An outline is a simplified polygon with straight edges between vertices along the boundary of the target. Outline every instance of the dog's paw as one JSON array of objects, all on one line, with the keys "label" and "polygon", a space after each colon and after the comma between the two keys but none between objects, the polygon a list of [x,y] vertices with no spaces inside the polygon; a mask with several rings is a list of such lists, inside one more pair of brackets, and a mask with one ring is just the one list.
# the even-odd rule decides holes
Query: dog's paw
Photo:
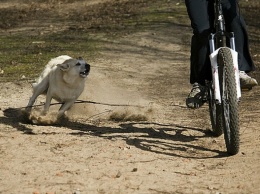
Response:
[{"label": "dog's paw", "polygon": [[35,115],[31,115],[30,114],[29,119],[32,123],[33,124],[39,124],[39,117]]},{"label": "dog's paw", "polygon": [[43,125],[52,125],[57,123],[57,118],[50,115],[44,115],[46,116],[41,116],[38,118],[38,122]]},{"label": "dog's paw", "polygon": [[53,125],[57,123],[57,118],[55,117],[50,116],[46,115],[47,116],[42,115],[38,116],[39,115],[30,115],[29,119],[33,124],[38,125]]}]

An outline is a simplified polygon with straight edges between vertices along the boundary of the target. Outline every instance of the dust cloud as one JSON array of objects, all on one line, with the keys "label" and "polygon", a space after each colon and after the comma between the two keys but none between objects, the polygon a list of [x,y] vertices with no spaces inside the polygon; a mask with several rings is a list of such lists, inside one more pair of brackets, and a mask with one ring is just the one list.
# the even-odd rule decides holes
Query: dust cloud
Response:
[{"label": "dust cloud", "polygon": [[[70,119],[74,121],[81,120],[89,121],[98,120],[108,120],[117,122],[136,121],[149,121],[153,117],[155,105],[153,103],[146,100],[137,92],[126,88],[119,87],[117,83],[113,80],[111,80],[104,75],[94,72],[94,75],[90,76],[86,82],[85,88],[83,92],[79,98],[74,104],[66,113],[65,117],[66,119]],[[60,119],[57,118],[57,111],[61,105],[53,100],[52,105],[48,114],[46,115],[42,115],[42,107],[34,108],[30,115],[27,115],[30,122],[34,124],[47,125],[52,125],[60,122],[64,118]]]},{"label": "dust cloud", "polygon": [[117,122],[124,121],[148,121],[153,115],[153,103],[146,100],[138,93],[127,88],[119,87],[117,83],[115,83],[115,79],[111,80],[104,75],[96,73],[87,80],[85,89],[79,99],[74,105],[68,112],[69,117],[83,117],[90,120],[97,119],[103,119],[117,121]]}]

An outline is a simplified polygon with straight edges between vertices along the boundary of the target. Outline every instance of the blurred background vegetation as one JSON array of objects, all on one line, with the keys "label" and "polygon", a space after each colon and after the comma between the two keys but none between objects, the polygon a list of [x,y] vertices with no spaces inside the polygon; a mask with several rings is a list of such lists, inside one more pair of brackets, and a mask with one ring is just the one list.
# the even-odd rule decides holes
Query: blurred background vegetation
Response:
[{"label": "blurred background vegetation", "polygon": [[[185,26],[189,26],[189,22],[185,8],[184,1],[178,0],[77,0],[1,0],[0,9],[0,82],[23,80],[33,80],[42,70],[47,62],[52,58],[60,55],[65,54],[75,57],[81,56],[88,60],[94,60],[98,55],[103,39],[113,39],[133,32],[149,30],[167,25]],[[248,25],[251,51],[258,70],[260,65],[260,56],[259,52],[260,42],[260,25],[259,16],[260,0],[240,0],[240,10],[244,17]],[[183,40],[183,44],[189,47],[189,38],[178,35]],[[191,30],[187,33],[191,34]]]}]

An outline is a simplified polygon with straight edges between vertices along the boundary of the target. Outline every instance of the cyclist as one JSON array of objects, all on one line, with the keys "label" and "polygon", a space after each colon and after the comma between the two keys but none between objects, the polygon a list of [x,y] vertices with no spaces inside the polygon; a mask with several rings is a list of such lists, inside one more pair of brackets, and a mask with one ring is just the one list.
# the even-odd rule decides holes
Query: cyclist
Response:
[{"label": "cyclist", "polygon": [[[208,37],[210,33],[214,32],[214,0],[185,0],[185,2],[188,14],[191,21],[191,26],[193,30],[193,35],[191,41],[190,70],[190,83],[193,84],[191,91],[188,96],[186,100],[186,104],[188,108],[198,108],[204,104],[205,100],[205,80],[211,80],[211,71],[209,55],[209,46]],[[226,26],[226,30],[234,32],[235,36],[235,40],[236,50],[238,53],[238,62],[240,73],[240,78],[241,88],[251,88],[258,85],[257,81],[253,78],[247,75],[248,72],[256,70],[249,52],[248,37],[245,23],[243,18],[240,14],[238,0],[222,0],[222,4],[223,12],[225,19]]]}]

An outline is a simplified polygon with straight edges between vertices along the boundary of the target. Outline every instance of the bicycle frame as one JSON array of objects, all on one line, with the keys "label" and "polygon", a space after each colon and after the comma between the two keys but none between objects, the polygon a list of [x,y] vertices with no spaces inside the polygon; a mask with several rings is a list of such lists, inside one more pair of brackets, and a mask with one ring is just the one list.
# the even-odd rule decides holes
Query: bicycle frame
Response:
[{"label": "bicycle frame", "polygon": [[226,46],[226,38],[230,39],[229,40],[229,46],[231,50],[233,61],[235,72],[236,81],[237,89],[237,97],[239,102],[239,100],[241,96],[241,93],[239,76],[238,61],[238,55],[236,51],[235,50],[235,37],[233,32],[226,32],[225,27],[225,23],[221,2],[221,0],[215,0],[215,25],[216,33],[211,33],[209,37],[209,41],[210,53],[211,53],[210,57],[212,69],[212,73],[213,85],[215,95],[214,96],[217,104],[221,104],[221,100],[219,86],[218,66],[216,57],[218,52],[218,49]]},{"label": "bicycle frame", "polygon": [[[234,50],[235,50],[235,37],[233,32],[226,32],[225,29],[225,22],[222,8],[221,4],[221,0],[216,0],[215,3],[216,3],[215,10],[215,24],[216,32],[215,34],[211,34],[209,40],[211,41],[209,42],[210,48],[210,52],[212,53],[216,50],[214,49],[217,48],[224,47],[225,45],[225,38],[228,37],[230,41],[230,48]],[[216,46],[215,48],[215,41],[214,41],[216,38]]]}]

